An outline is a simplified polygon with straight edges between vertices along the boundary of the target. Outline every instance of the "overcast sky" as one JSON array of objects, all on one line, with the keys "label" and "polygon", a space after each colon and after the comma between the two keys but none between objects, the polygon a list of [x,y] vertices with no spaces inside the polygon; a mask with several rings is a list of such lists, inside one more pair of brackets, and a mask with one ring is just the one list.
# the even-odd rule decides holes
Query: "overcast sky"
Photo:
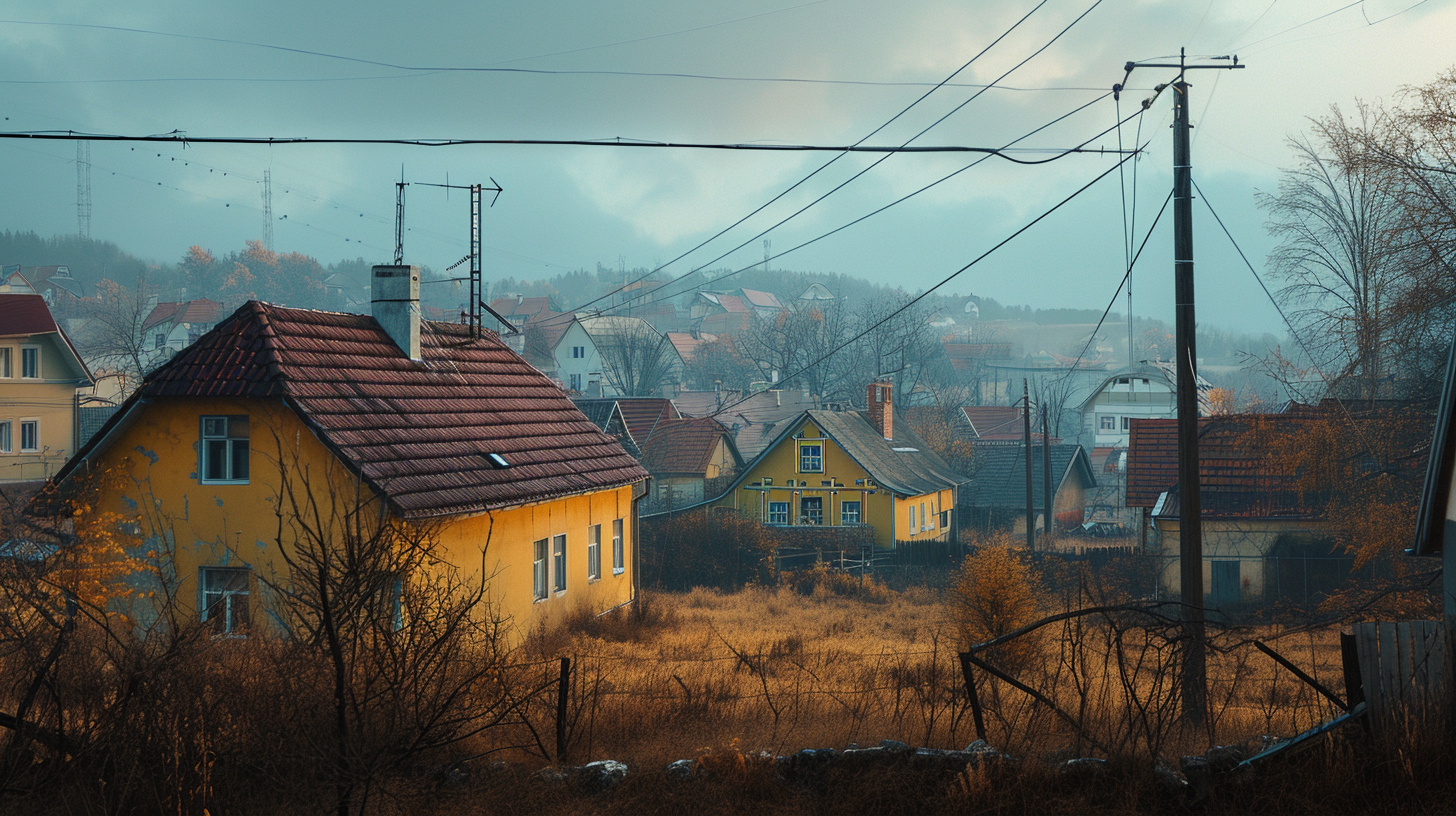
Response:
[{"label": "overcast sky", "polygon": [[[1114,125],[1119,110],[1106,90],[1123,79],[1123,63],[1172,55],[1238,55],[1246,70],[1191,73],[1194,176],[1260,271],[1271,244],[1254,201],[1292,160],[1285,140],[1336,104],[1392,99],[1402,86],[1426,83],[1455,63],[1456,3],[1446,0],[1105,0],[1040,54],[1015,68],[1081,15],[1093,0],[993,1],[748,0],[744,2],[312,2],[269,0],[125,3],[11,0],[0,24],[0,111],[6,131],[72,130],[107,134],[338,138],[626,139],[682,142],[898,145],[940,120],[913,144],[999,147],[1091,101],[1088,108],[1018,144],[1020,160],[1045,159]],[[388,260],[393,248],[394,182],[499,182],[505,191],[484,219],[485,277],[532,277],[623,260],[628,268],[669,262],[750,213],[839,154],[532,146],[261,146],[92,143],[92,234],[145,257],[174,262],[194,243],[224,254],[263,234],[261,178],[271,172],[275,247],[320,258]],[[1115,164],[1114,155],[1078,154],[1035,166],[992,158],[863,222],[772,262],[775,267],[853,274],[919,291],[937,283]],[[1109,176],[943,289],[1039,306],[1105,307],[1125,269],[1123,188],[1140,239],[1171,186],[1171,94],[1165,92],[1145,116],[1122,127],[1122,143],[1149,142],[1132,187],[1132,162]],[[0,140],[0,228],[53,234],[76,231],[76,149],[73,143]],[[896,154],[766,236],[780,254],[982,159],[974,154]],[[1235,328],[1279,331],[1277,315],[1203,207],[1195,207],[1199,318]],[[884,156],[856,153],[840,159],[746,223],[667,268],[677,275],[699,265],[743,267],[763,258],[762,232]],[[466,253],[468,197],[418,185],[408,190],[406,260],[443,269]],[[1172,319],[1171,231],[1160,224],[1135,272],[1135,312]],[[1126,118],[1173,70],[1135,70],[1119,109]],[[1036,12],[954,78],[874,136],[869,135],[989,46],[1033,8]],[[1115,129],[1089,145],[1117,148]]]}]

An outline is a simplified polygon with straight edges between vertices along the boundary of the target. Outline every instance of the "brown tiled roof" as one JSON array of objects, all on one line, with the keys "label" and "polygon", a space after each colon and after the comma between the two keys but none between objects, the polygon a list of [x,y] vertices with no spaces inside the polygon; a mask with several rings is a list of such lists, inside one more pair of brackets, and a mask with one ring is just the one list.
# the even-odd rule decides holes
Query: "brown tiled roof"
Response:
[{"label": "brown tiled roof", "polygon": [[1172,488],[1177,483],[1177,419],[1145,419],[1133,418],[1130,424],[1130,436],[1127,471],[1126,502],[1127,507],[1154,507],[1160,494]]},{"label": "brown tiled roof", "polygon": [[647,397],[623,397],[615,399],[632,436],[640,442],[649,438],[659,424],[664,421],[683,418],[670,399]]},{"label": "brown tiled roof", "polygon": [[43,297],[37,294],[3,293],[0,297],[0,336],[14,336],[40,334],[58,331],[58,327]]},{"label": "brown tiled roof", "polygon": [[961,409],[979,437],[984,438],[1010,435],[1019,440],[1023,435],[1022,409],[1016,406],[966,406]]},{"label": "brown tiled roof", "polygon": [[[1276,455],[1251,432],[1258,422],[1261,436],[1298,434],[1308,418],[1271,415],[1249,416],[1233,415],[1199,420],[1199,478],[1202,516],[1227,518],[1316,517],[1326,497],[1302,494],[1297,487],[1295,475],[1272,458]],[[1154,507],[1161,492],[1176,491],[1178,480],[1177,419],[1134,419],[1131,424],[1128,464],[1127,506]],[[1164,502],[1162,515],[1177,514],[1177,501]]]},{"label": "brown tiled roof", "polygon": [[699,346],[716,340],[716,335],[699,333],[696,337],[692,333],[669,331],[665,335],[672,344],[681,358],[686,362],[691,360]]},{"label": "brown tiled roof", "polygon": [[776,296],[772,293],[748,289],[739,289],[742,299],[752,306],[757,308],[780,309],[784,308]]},{"label": "brown tiled roof", "polygon": [[[371,317],[279,307],[251,301],[151,375],[108,428],[144,400],[174,397],[278,398],[291,407],[344,462],[356,470],[407,518],[469,513],[627,485],[648,476],[617,442],[599,431],[555,385],[490,333],[472,341],[468,327],[446,322],[421,324],[421,362],[410,361]],[[89,445],[58,476],[58,480],[92,452]],[[502,456],[510,466],[498,469],[485,455]]]},{"label": "brown tiled roof", "polygon": [[652,474],[682,474],[705,475],[710,459],[720,440],[724,440],[731,446],[731,437],[726,426],[712,418],[671,420],[660,423],[642,447],[643,464]]},{"label": "brown tiled roof", "polygon": [[748,330],[751,324],[751,313],[745,312],[722,312],[708,315],[700,322],[699,327],[702,332],[717,334],[734,334]]}]

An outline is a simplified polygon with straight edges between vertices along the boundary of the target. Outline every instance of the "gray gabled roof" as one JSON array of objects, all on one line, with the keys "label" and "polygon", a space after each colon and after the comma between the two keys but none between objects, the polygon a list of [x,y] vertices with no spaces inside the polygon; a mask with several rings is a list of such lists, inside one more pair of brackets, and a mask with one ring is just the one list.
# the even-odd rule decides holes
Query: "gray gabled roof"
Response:
[{"label": "gray gabled roof", "polygon": [[[976,466],[974,477],[961,491],[961,503],[972,507],[991,508],[1024,508],[1026,503],[1026,483],[1025,450],[1022,445],[982,445],[976,451],[974,459]],[[1065,480],[1073,476],[1082,480],[1084,487],[1096,486],[1095,476],[1085,449],[1075,444],[1056,444],[1051,446],[1051,465],[1054,493],[1059,492]],[[1043,447],[1034,443],[1032,469],[1033,507],[1044,507]]]},{"label": "gray gabled roof", "polygon": [[771,447],[800,426],[803,418],[810,419],[862,467],[881,486],[899,494],[914,496],[954,487],[966,481],[967,477],[955,472],[937,455],[928,449],[920,438],[904,422],[896,421],[893,428],[894,440],[886,440],[870,423],[864,413],[807,410],[799,421],[790,422]]}]

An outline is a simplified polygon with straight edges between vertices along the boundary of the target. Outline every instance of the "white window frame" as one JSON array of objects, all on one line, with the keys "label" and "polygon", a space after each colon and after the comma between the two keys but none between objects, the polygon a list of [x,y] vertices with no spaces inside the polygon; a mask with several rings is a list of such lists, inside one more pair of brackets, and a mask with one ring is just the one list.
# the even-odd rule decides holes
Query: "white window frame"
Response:
[{"label": "white window frame", "polygon": [[[824,522],[824,496],[799,496],[799,515],[801,524],[816,526],[822,526]],[[820,503],[817,508],[808,507],[808,502],[816,500]],[[817,510],[817,518],[811,513]]]},{"label": "white window frame", "polygon": [[0,453],[4,453],[8,454],[13,452],[12,437],[12,420],[0,420]]},{"label": "white window frame", "polygon": [[549,557],[549,539],[538,539],[533,542],[533,598],[537,603],[549,599]]},{"label": "white window frame", "polygon": [[612,542],[613,554],[613,575],[619,575],[625,572],[624,543],[624,524],[623,519],[615,519],[613,523],[613,538]]},{"label": "white window frame", "polygon": [[589,531],[587,553],[587,576],[590,583],[601,579],[601,524],[591,525]]},{"label": "white window frame", "polygon": [[1130,424],[1132,417],[1128,416],[1122,416],[1121,419],[1122,431],[1130,431]]},{"label": "white window frame", "polygon": [[920,502],[920,513],[922,525],[921,528],[921,532],[933,529],[932,522],[930,515],[926,509],[926,502]]},{"label": "white window frame", "polygon": [[571,373],[568,381],[570,390],[577,391],[582,391],[581,380],[582,375],[579,373]]},{"label": "white window frame", "polygon": [[[37,453],[41,451],[40,438],[39,418],[22,418],[19,422],[19,451],[23,453]],[[27,428],[29,428],[31,436],[30,445],[26,445]]]},{"label": "white window frame", "polygon": [[[204,415],[199,418],[198,475],[200,484],[248,484],[250,473],[250,423],[247,415]],[[220,440],[224,443],[221,447],[224,456],[223,471],[227,475],[223,478],[209,478],[208,473],[213,457],[211,444]],[[248,436],[235,437],[230,435],[237,420],[242,420],[248,430]],[[237,457],[240,443],[244,458],[243,471],[240,478],[237,471]],[[217,426],[208,423],[222,422],[220,435],[216,430]]]},{"label": "white window frame", "polygon": [[556,595],[561,595],[567,591],[567,535],[558,533],[551,538],[552,556],[553,588]]},{"label": "white window frame", "polygon": [[773,525],[788,525],[789,519],[790,507],[791,503],[787,501],[768,501],[768,524]]},{"label": "white window frame", "polygon": [[841,526],[847,526],[861,523],[862,513],[862,503],[858,500],[851,501],[842,501],[840,506],[841,510]]},{"label": "white window frame", "polygon": [[916,506],[913,504],[909,504],[909,520],[908,528],[913,534],[916,530],[917,524]]},{"label": "white window frame", "polygon": [[[250,597],[252,577],[250,568],[244,567],[203,566],[199,568],[199,617],[202,622],[214,621],[210,628],[214,629],[214,635],[222,637],[241,637],[251,622]],[[225,584],[214,588],[214,578],[244,576],[243,589],[230,588]],[[219,623],[213,614],[214,603],[220,603],[223,617]]]},{"label": "white window frame", "polygon": [[7,379],[13,378],[14,374],[13,369],[13,360],[12,347],[0,347],[0,378]]},{"label": "white window frame", "polygon": [[1117,417],[1110,415],[1101,415],[1099,418],[1099,432],[1116,432]]},{"label": "white window frame", "polygon": [[[811,442],[801,442],[798,447],[799,457],[798,461],[799,473],[824,473],[824,447],[822,439]],[[817,450],[817,453],[809,454],[805,452],[811,449]]]},{"label": "white window frame", "polygon": [[[42,379],[42,373],[41,350],[40,346],[28,345],[26,346],[21,346],[21,379]],[[34,352],[34,373],[27,375],[27,352]]]}]

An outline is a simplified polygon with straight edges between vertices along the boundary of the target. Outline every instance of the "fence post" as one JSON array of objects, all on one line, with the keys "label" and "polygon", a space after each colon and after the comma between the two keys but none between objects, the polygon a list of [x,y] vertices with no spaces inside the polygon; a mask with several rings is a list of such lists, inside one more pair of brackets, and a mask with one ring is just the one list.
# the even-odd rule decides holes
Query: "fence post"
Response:
[{"label": "fence post", "polygon": [[560,657],[560,672],[558,684],[556,727],[556,744],[557,762],[562,763],[566,762],[567,748],[567,705],[569,694],[571,659],[567,657]]},{"label": "fence post", "polygon": [[978,740],[986,741],[986,733],[982,711],[972,672],[969,654],[962,652],[959,657],[968,699],[972,712],[974,724]]}]

